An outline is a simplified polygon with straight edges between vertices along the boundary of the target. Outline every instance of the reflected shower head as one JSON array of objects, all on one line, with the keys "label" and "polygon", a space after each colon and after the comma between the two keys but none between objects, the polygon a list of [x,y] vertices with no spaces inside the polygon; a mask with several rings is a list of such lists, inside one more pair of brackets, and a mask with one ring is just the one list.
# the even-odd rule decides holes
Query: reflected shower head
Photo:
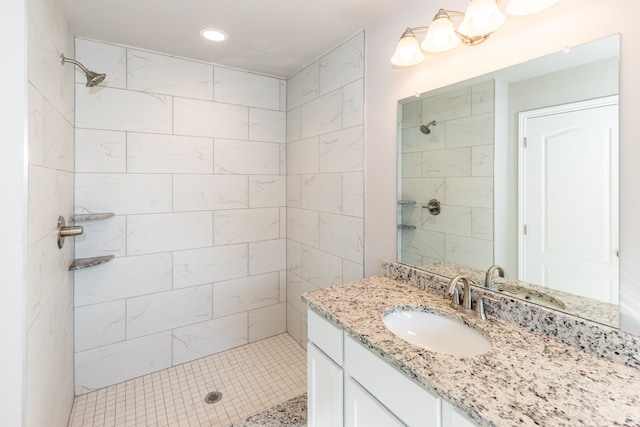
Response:
[{"label": "reflected shower head", "polygon": [[106,74],[102,73],[97,73],[89,70],[83,65],[79,62],[65,57],[64,54],[61,54],[61,61],[63,65],[66,62],[72,63],[76,65],[84,72],[87,79],[86,87],[94,87],[100,83],[106,78]]},{"label": "reflected shower head", "polygon": [[426,125],[421,125],[420,127],[420,131],[425,134],[430,134],[431,132],[430,126],[436,126],[437,124],[438,123],[434,120],[432,121]]}]

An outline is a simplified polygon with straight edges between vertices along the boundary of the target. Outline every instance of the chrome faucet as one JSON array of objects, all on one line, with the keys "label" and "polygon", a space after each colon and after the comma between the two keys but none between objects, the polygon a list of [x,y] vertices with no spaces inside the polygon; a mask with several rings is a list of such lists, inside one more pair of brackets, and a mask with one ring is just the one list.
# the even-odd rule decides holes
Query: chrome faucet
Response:
[{"label": "chrome faucet", "polygon": [[[455,308],[461,306],[466,309],[472,309],[471,296],[471,286],[472,282],[467,278],[459,274],[450,280],[448,293],[451,295],[452,299],[451,305]],[[460,291],[458,285],[459,282],[462,282],[463,286],[463,293],[461,299]]]},{"label": "chrome faucet", "polygon": [[499,277],[505,278],[507,276],[506,275],[503,268],[499,266],[494,264],[486,272],[484,285],[486,288],[490,288],[491,286],[495,270],[496,271],[498,272]]}]

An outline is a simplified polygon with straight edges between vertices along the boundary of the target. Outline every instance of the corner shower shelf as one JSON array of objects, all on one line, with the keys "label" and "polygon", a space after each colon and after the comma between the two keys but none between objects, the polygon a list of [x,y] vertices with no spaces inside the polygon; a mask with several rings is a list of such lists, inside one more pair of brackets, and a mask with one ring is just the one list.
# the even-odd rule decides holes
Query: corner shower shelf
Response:
[{"label": "corner shower shelf", "polygon": [[71,221],[78,222],[86,221],[101,220],[107,219],[114,216],[114,213],[91,213],[87,214],[78,214],[71,217]]},{"label": "corner shower shelf", "polygon": [[95,266],[106,263],[110,261],[116,257],[113,255],[107,255],[109,256],[104,256],[88,258],[83,258],[74,260],[72,264],[69,267],[69,271],[73,271],[80,270]]}]

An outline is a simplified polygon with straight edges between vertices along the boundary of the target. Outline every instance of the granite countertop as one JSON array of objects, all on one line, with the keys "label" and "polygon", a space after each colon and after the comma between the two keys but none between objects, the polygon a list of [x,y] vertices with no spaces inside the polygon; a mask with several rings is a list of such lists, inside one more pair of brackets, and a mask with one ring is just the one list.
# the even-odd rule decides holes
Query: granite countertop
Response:
[{"label": "granite countertop", "polygon": [[[302,298],[309,306],[398,369],[450,403],[480,425],[487,426],[535,425],[556,426],[588,425],[593,426],[640,426],[640,370],[614,362],[561,342],[546,335],[531,332],[522,327],[490,315],[487,322],[453,309],[444,298],[387,277],[373,277],[306,293]],[[434,311],[449,317],[462,317],[465,323],[487,335],[493,343],[492,351],[479,356],[466,357],[441,354],[417,347],[395,336],[382,324],[382,315],[395,307],[420,308],[425,311]]]}]

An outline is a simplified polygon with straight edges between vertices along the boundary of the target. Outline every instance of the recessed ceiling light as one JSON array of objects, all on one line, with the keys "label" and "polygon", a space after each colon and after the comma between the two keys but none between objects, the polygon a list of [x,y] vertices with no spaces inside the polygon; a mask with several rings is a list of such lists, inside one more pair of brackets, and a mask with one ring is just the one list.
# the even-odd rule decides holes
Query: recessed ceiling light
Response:
[{"label": "recessed ceiling light", "polygon": [[213,41],[219,42],[224,41],[228,39],[228,34],[221,30],[212,28],[205,28],[200,31],[200,35],[206,39]]}]

